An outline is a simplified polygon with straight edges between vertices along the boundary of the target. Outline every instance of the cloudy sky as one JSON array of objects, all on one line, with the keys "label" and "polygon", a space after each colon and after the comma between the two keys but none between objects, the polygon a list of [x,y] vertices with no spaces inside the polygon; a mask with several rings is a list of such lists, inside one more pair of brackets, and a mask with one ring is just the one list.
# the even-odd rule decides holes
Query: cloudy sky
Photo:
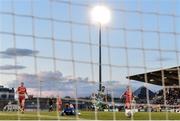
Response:
[{"label": "cloudy sky", "polygon": [[[69,0],[15,0],[0,0],[0,85],[17,88],[21,81],[25,82],[29,93],[38,96],[54,96],[59,95],[64,96],[69,95],[73,97],[78,96],[89,96],[92,92],[96,92],[98,88],[98,26],[91,22],[90,13],[93,6],[101,4],[105,5],[110,9],[112,18],[108,24],[102,27],[102,77],[103,83],[109,92],[113,92],[115,96],[120,96],[127,84],[131,84],[134,90],[145,84],[135,81],[125,79],[129,75],[136,74],[168,67],[176,66],[179,64],[180,38],[180,1],[176,0],[169,1],[165,0],[154,1],[150,0],[139,1],[133,0]],[[160,89],[160,87],[149,85],[147,86],[154,91]]]}]

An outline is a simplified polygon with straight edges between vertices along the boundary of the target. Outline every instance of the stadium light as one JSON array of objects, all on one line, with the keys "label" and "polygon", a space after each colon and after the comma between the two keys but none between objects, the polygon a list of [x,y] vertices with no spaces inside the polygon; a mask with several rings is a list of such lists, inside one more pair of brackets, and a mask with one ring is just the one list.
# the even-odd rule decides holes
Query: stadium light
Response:
[{"label": "stadium light", "polygon": [[98,24],[99,26],[99,90],[101,93],[102,89],[102,79],[101,64],[101,29],[103,25],[107,24],[110,20],[111,16],[110,11],[107,7],[100,5],[93,7],[91,13],[91,17],[93,22]]},{"label": "stadium light", "polygon": [[103,25],[108,23],[109,22],[111,17],[110,12],[110,10],[106,7],[101,5],[97,5],[99,6],[95,6],[92,10],[91,13],[92,21],[99,24]]},{"label": "stadium light", "polygon": [[156,81],[153,79],[148,80],[151,82],[152,82]]}]

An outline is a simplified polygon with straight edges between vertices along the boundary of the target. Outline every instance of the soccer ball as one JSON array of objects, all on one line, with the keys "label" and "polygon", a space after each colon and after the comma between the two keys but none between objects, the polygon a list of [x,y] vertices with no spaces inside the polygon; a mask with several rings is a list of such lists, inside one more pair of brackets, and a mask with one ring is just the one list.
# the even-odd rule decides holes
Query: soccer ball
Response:
[{"label": "soccer ball", "polygon": [[133,114],[132,110],[128,109],[126,109],[125,112],[125,116],[129,118],[130,118],[134,115]]},{"label": "soccer ball", "polygon": [[180,113],[180,109],[176,109],[175,111],[176,113]]}]

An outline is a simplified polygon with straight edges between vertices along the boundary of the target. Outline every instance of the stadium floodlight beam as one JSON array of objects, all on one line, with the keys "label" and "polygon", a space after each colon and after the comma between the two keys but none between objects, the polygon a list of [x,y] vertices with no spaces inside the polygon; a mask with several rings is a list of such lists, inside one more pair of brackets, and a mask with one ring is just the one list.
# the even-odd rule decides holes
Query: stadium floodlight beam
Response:
[{"label": "stadium floodlight beam", "polygon": [[101,62],[101,29],[103,25],[107,24],[110,20],[111,16],[110,15],[110,10],[106,7],[102,5],[98,5],[98,6],[93,7],[91,13],[92,21],[97,24],[99,25],[99,90],[101,93],[102,89],[102,73],[101,69],[102,71]]}]

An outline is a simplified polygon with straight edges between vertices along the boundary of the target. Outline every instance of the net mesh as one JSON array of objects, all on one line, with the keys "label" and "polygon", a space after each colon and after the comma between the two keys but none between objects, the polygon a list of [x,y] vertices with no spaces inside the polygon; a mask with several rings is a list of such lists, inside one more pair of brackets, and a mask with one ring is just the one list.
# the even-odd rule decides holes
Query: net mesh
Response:
[{"label": "net mesh", "polygon": [[[26,99],[26,112],[34,112],[27,115],[35,115],[36,119],[56,119],[61,120],[61,113],[57,110],[56,97],[61,97],[63,102],[62,109],[71,103],[81,114],[74,117],[69,117],[69,119],[91,119],[95,120],[108,119],[113,120],[126,119],[116,111],[124,112],[124,93],[128,85],[132,88],[136,103],[135,109],[143,112],[147,112],[148,117],[139,118],[145,120],[158,119],[153,112],[162,112],[164,120],[174,119],[169,112],[176,112],[180,111],[179,107],[180,99],[180,91],[179,86],[180,82],[179,69],[180,28],[179,24],[180,16],[180,3],[178,0],[166,1],[135,1],[101,0],[97,1],[89,0],[48,0],[40,1],[30,0],[26,1],[20,0],[0,0],[0,81],[0,98],[1,104],[0,110],[5,111],[9,110],[6,105],[17,106],[18,102],[18,98],[15,92],[20,83],[24,82],[29,95],[33,95],[31,99]],[[110,23],[101,27],[101,34],[102,42],[99,46],[99,26],[91,22],[90,13],[91,9],[96,5],[101,5],[101,4],[109,7],[112,17]],[[99,49],[100,45],[102,49],[102,85],[106,87],[102,95],[103,100],[100,100],[101,95],[98,91],[99,85]],[[102,112],[97,108],[99,104],[107,107],[102,109],[108,110],[110,115],[106,116],[102,116]],[[49,109],[49,101],[52,97],[53,103],[52,109],[57,113],[47,115]],[[23,119],[19,110],[14,118],[19,120]],[[131,118],[132,120],[137,119],[136,113]],[[165,69],[175,67],[166,73]],[[138,79],[130,77],[137,74]],[[151,80],[148,71],[153,75]],[[12,111],[18,108],[8,108]],[[152,73],[157,70],[161,71],[158,73]],[[155,85],[149,84],[155,81]],[[142,77],[144,82],[140,82]],[[1,112],[2,117],[5,114]],[[138,75],[144,73],[144,75]]]}]

